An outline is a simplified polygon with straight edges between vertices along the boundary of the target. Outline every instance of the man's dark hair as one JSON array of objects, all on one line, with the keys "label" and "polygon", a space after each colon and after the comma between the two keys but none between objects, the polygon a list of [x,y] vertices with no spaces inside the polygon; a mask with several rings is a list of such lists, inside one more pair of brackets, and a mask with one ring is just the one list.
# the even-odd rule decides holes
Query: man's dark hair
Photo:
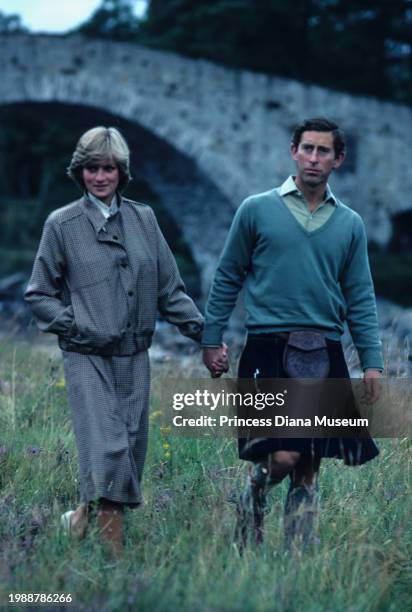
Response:
[{"label": "man's dark hair", "polygon": [[335,158],[339,157],[339,155],[345,151],[346,144],[344,134],[340,128],[334,122],[322,117],[318,117],[305,120],[295,128],[292,139],[292,143],[298,148],[303,132],[307,131],[330,132],[333,134],[333,141],[335,154]]}]

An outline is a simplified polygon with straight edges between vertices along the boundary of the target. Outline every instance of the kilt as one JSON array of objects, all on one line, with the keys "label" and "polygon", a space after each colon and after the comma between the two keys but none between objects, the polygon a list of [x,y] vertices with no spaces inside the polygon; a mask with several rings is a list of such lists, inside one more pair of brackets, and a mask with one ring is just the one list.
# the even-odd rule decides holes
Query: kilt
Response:
[{"label": "kilt", "polygon": [[[342,459],[348,465],[360,465],[372,459],[378,455],[379,451],[373,440],[368,436],[363,438],[267,438],[249,448],[245,438],[239,438],[239,455],[241,459],[256,461],[265,460],[267,455],[280,450],[295,451],[309,457],[326,457]],[[275,334],[249,334],[246,345],[240,359],[238,371],[238,379],[253,379],[257,368],[261,379],[289,378],[283,367],[283,356],[286,340]],[[327,339],[327,345],[330,362],[330,370],[328,378],[335,379],[349,378],[349,374],[345,360],[341,343]]]},{"label": "kilt", "polygon": [[80,485],[80,497],[82,502],[88,502],[102,498],[121,503],[131,507],[139,505],[142,501],[140,486],[147,448],[150,375],[149,353],[145,351],[123,357],[88,355],[64,351],[63,354],[66,383],[71,410],[79,461]]}]

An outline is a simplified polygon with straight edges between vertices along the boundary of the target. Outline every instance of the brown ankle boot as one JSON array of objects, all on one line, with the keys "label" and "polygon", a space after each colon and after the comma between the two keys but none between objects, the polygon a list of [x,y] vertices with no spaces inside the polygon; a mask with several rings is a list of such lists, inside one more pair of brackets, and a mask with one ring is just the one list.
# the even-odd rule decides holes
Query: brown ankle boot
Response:
[{"label": "brown ankle boot", "polygon": [[99,503],[99,507],[97,511],[97,524],[104,542],[112,553],[117,557],[121,556],[124,550],[123,533],[124,514],[122,506],[116,507],[111,507],[105,504],[102,507]]}]

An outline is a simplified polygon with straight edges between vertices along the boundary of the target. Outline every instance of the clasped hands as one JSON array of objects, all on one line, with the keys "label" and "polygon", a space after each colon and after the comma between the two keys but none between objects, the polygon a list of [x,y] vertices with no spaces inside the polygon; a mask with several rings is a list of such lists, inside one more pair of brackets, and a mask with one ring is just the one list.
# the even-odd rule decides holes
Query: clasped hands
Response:
[{"label": "clasped hands", "polygon": [[229,367],[228,347],[224,342],[221,347],[207,347],[203,348],[203,361],[206,366],[210,372],[212,378],[218,378],[224,373],[228,372]]}]

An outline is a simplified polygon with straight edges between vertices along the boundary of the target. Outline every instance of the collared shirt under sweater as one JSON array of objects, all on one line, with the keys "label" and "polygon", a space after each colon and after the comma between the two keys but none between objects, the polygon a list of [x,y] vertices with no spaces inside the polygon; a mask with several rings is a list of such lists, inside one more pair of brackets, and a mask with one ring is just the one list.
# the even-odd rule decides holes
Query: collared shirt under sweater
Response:
[{"label": "collared shirt under sweater", "polygon": [[333,197],[332,203],[330,189],[325,196],[325,206],[317,211],[328,216],[311,232],[298,220],[279,193],[282,187],[247,198],[237,211],[218,266],[206,309],[206,320],[202,343],[206,345],[219,345],[240,289],[245,288],[246,326],[251,333],[268,333],[310,328],[321,329],[329,339],[339,340],[347,320],[363,368],[383,368],[383,363],[377,318],[374,290],[368,261],[366,232],[360,215]]}]

